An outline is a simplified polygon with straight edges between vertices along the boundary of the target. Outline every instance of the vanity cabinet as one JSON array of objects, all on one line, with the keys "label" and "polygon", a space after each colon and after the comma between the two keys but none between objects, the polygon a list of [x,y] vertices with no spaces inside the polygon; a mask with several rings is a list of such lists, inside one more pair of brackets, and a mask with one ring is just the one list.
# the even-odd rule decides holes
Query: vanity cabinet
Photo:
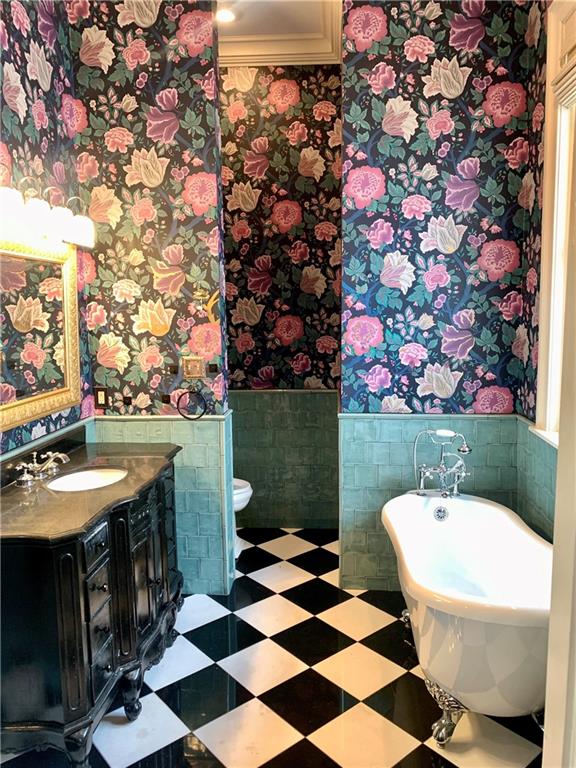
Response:
[{"label": "vanity cabinet", "polygon": [[[174,497],[174,472],[171,460],[158,475],[131,500],[107,507],[82,533],[50,538],[15,536],[2,539],[1,567],[2,611],[1,634],[2,660],[2,750],[9,751],[55,747],[66,752],[72,765],[87,768],[93,731],[117,695],[121,695],[128,720],[136,720],[141,708],[139,697],[145,670],[160,660],[177,635],[174,629],[177,613],[182,604],[182,577],[177,566]],[[74,494],[61,494],[64,504],[74,504]]]}]

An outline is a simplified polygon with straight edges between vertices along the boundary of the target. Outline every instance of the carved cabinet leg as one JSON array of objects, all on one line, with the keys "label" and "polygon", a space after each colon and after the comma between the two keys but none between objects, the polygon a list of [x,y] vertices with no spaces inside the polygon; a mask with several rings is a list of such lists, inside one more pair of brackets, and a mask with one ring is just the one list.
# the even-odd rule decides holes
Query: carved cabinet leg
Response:
[{"label": "carved cabinet leg", "polygon": [[90,768],[89,755],[92,745],[92,732],[90,726],[67,735],[64,740],[67,755],[74,768]]},{"label": "carved cabinet leg", "polygon": [[141,711],[142,707],[140,700],[140,693],[143,682],[143,670],[141,666],[126,673],[122,678],[121,687],[125,713],[128,720],[133,721],[137,719]]}]

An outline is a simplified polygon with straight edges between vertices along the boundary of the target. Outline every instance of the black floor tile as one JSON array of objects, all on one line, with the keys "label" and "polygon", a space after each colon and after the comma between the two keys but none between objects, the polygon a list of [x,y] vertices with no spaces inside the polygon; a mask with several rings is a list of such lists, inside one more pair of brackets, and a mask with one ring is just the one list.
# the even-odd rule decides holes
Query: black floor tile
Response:
[{"label": "black floor tile", "polygon": [[[14,768],[70,768],[70,765],[64,753],[53,749],[49,749],[44,751],[28,751],[12,759],[6,764]],[[102,759],[97,753],[95,749],[93,749],[90,756],[92,762],[92,755],[95,755],[95,762],[90,764],[97,768],[108,768]],[[101,761],[99,764],[98,759]]]},{"label": "black floor tile", "polygon": [[404,609],[406,609],[406,604],[400,591],[369,590],[359,596],[359,598],[382,610],[393,616],[400,617]]},{"label": "black floor tile", "polygon": [[337,541],[339,537],[338,529],[334,528],[335,529],[305,529],[295,532],[294,535],[318,546],[322,546]]},{"label": "black floor tile", "polygon": [[269,707],[300,732],[304,735],[309,735],[359,702],[355,698],[313,670],[309,669],[268,691],[259,697],[261,701]]},{"label": "black floor tile", "polygon": [[213,665],[169,685],[156,692],[163,701],[190,729],[194,730],[245,703],[253,698],[252,694],[217,665]]},{"label": "black floor tile", "polygon": [[413,668],[419,664],[418,659],[411,631],[400,621],[396,621],[360,641],[364,645],[391,660],[397,664],[408,670]]},{"label": "black floor tile", "polygon": [[251,543],[257,545],[273,540],[282,536],[288,535],[285,531],[280,528],[250,528],[245,528],[237,529],[238,536],[242,539]]},{"label": "black floor tile", "polygon": [[305,738],[290,748],[264,764],[261,768],[339,768],[339,765]]},{"label": "black floor tile", "polygon": [[433,699],[428,693],[424,681],[414,675],[407,673],[370,696],[363,702],[373,709],[419,740],[424,741],[430,737],[432,724],[441,717],[441,711]]},{"label": "black floor tile", "polygon": [[317,618],[313,617],[277,634],[273,638],[276,643],[311,667],[328,657],[337,653],[354,643],[351,638]]},{"label": "black floor tile", "polygon": [[317,614],[349,599],[353,597],[346,592],[320,579],[316,578],[282,593],[283,597],[290,600],[311,613]]},{"label": "black floor tile", "polygon": [[163,748],[144,759],[133,764],[128,768],[226,768],[192,733],[185,737]]},{"label": "black floor tile", "polygon": [[492,717],[496,722],[531,742],[541,747],[543,744],[543,733],[539,726],[536,724],[531,716],[523,717]]},{"label": "black floor tile", "polygon": [[244,576],[236,579],[229,595],[225,596],[211,595],[213,599],[232,611],[240,610],[241,608],[246,607],[275,594],[275,593],[247,576]]},{"label": "black floor tile", "polygon": [[305,570],[318,576],[337,569],[339,560],[338,555],[319,548],[290,558],[289,562]]},{"label": "black floor tile", "polygon": [[542,753],[541,753],[526,767],[529,768],[542,768]]},{"label": "black floor tile", "polygon": [[245,574],[267,567],[281,561],[281,559],[257,546],[242,551],[236,562],[236,569]]},{"label": "black floor tile", "polygon": [[422,744],[412,752],[395,765],[394,768],[457,768],[454,764],[428,747]]},{"label": "black floor tile", "polygon": [[188,632],[183,635],[213,660],[218,661],[266,638],[266,636],[246,622],[233,615],[228,615]]}]

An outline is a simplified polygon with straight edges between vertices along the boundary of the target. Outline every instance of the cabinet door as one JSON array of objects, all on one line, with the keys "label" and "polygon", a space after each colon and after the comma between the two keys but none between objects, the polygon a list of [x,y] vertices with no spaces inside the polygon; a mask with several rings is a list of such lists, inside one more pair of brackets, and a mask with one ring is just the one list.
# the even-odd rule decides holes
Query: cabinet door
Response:
[{"label": "cabinet door", "polygon": [[134,587],[135,575],[130,564],[130,547],[129,510],[128,506],[124,505],[113,512],[110,519],[111,540],[112,544],[113,574],[113,625],[116,653],[118,660],[122,664],[132,659],[135,655],[135,624],[136,626]]},{"label": "cabinet door", "polygon": [[165,547],[161,522],[158,518],[154,522],[150,533],[151,537],[151,541],[149,567],[149,583],[151,594],[151,600],[154,617],[158,614],[165,601],[165,573],[163,552]]},{"label": "cabinet door", "polygon": [[153,561],[151,529],[147,529],[141,533],[135,542],[132,551],[132,556],[134,572],[134,578],[137,630],[139,641],[145,635],[151,624],[152,618],[152,612],[151,593],[149,583],[149,563]]}]

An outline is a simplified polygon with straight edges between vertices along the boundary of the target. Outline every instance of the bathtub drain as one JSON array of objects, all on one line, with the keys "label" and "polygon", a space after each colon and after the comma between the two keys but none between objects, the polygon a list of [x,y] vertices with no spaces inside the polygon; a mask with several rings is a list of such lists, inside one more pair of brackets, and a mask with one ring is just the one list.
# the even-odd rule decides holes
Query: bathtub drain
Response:
[{"label": "bathtub drain", "polygon": [[444,507],[437,507],[434,511],[434,518],[438,521],[443,521],[447,519],[448,515],[448,510]]}]

